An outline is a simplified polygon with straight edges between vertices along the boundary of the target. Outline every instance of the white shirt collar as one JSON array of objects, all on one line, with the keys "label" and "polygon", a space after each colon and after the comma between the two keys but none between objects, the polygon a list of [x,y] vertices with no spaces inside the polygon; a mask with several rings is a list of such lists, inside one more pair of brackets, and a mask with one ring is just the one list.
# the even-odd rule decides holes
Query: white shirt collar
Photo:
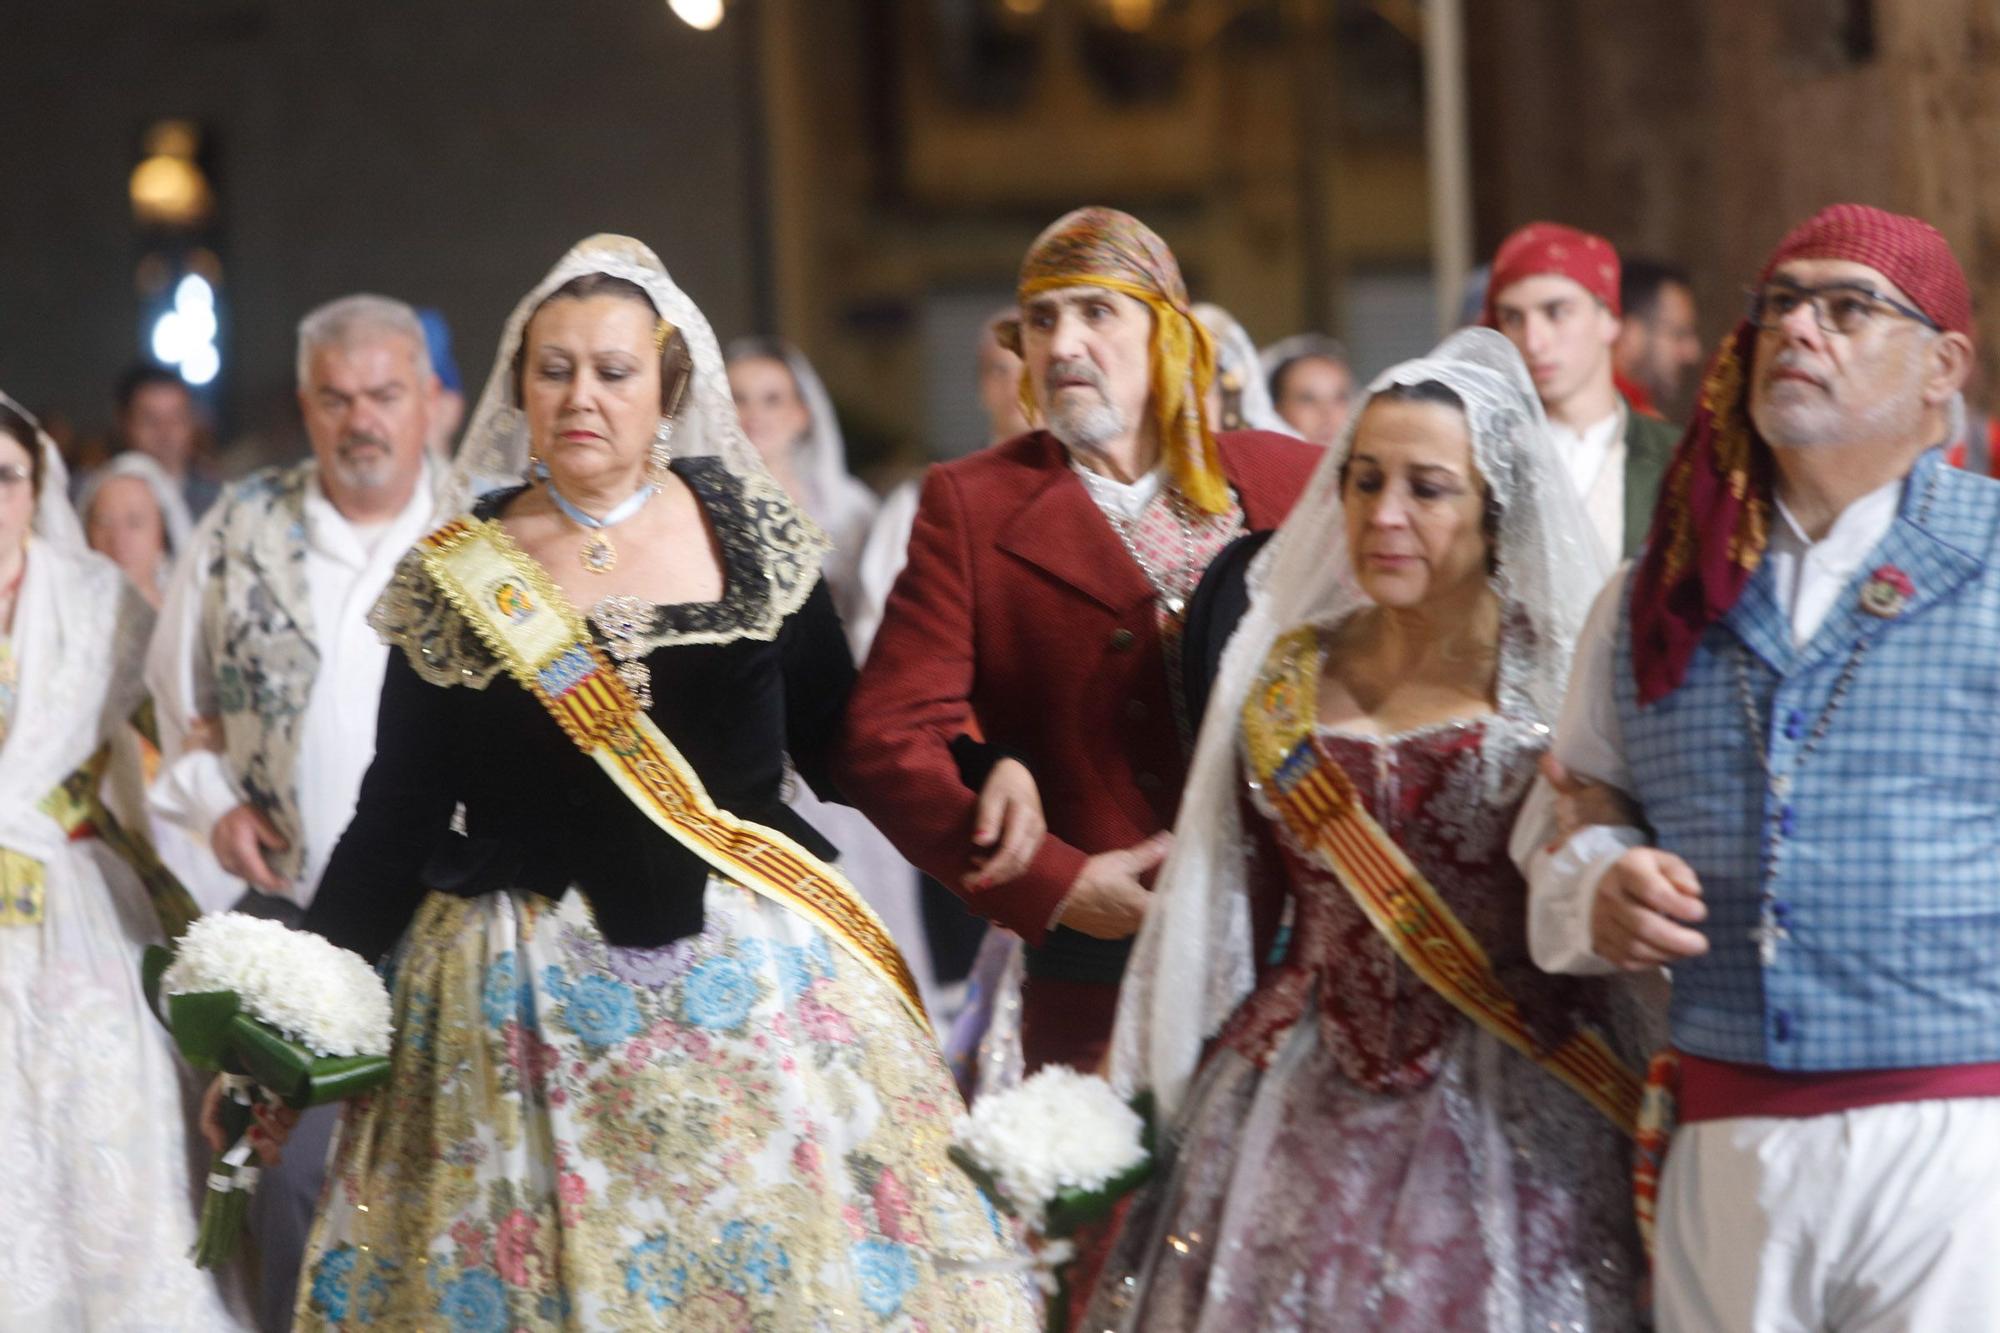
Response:
[{"label": "white shirt collar", "polygon": [[1102,511],[1128,521],[1135,519],[1160,492],[1165,482],[1165,468],[1162,464],[1132,482],[1123,482],[1085,467],[1072,458],[1070,464],[1072,469],[1082,480],[1092,499]]},{"label": "white shirt collar", "polygon": [[401,511],[384,522],[358,527],[341,513],[326,494],[316,467],[310,475],[304,496],[303,511],[306,540],[310,549],[323,556],[356,567],[365,565],[382,533],[401,529],[421,520],[435,502],[430,461],[426,457],[410,498]]},{"label": "white shirt collar", "polygon": [[1782,498],[1775,499],[1781,521],[1773,533],[1774,546],[1781,543],[1796,555],[1813,557],[1819,564],[1852,568],[1860,563],[1888,532],[1899,510],[1901,494],[1907,479],[1900,477],[1849,503],[1817,542],[1809,537]]},{"label": "white shirt collar", "polygon": [[1622,403],[1603,419],[1579,431],[1562,422],[1551,419],[1548,424],[1552,435],[1561,446],[1585,446],[1597,449],[1606,448],[1621,433],[1624,411]]},{"label": "white shirt collar", "polygon": [[1815,634],[1858,569],[1889,532],[1899,512],[1904,479],[1899,478],[1848,504],[1819,541],[1810,541],[1782,499],[1775,502],[1780,521],[1773,525],[1768,555],[1776,600],[1786,610],[1795,646],[1803,646]]}]

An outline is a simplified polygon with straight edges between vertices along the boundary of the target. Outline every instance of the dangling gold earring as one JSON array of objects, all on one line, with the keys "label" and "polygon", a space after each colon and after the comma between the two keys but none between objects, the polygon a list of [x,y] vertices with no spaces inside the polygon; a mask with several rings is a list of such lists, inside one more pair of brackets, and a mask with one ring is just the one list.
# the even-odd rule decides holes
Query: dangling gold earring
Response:
[{"label": "dangling gold earring", "polygon": [[670,470],[673,454],[670,443],[674,430],[674,418],[670,416],[661,416],[648,454],[648,475],[656,482],[662,480]]}]

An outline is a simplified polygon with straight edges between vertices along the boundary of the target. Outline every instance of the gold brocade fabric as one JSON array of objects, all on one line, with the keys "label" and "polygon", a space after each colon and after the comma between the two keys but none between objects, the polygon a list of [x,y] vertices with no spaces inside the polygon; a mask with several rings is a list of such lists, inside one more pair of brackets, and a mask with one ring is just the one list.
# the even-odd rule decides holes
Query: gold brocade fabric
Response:
[{"label": "gold brocade fabric", "polygon": [[917,1037],[891,988],[795,913],[720,879],[709,880],[703,933],[656,950],[606,946],[577,892],[559,902],[504,892],[469,900],[433,895],[420,910],[394,962],[395,1049],[391,1084],[348,1112],[301,1283],[298,1328],[708,1330],[1030,1330],[1035,1310],[1019,1278],[951,1271],[1012,1256],[1011,1236],[944,1152],[958,1099],[935,1047]]},{"label": "gold brocade fabric", "polygon": [[[0,927],[35,925],[43,920],[45,900],[45,869],[40,862],[10,849],[0,848]],[[18,702],[19,670],[11,639],[0,639],[0,742],[4,739],[13,722]]]},{"label": "gold brocade fabric", "polygon": [[0,927],[36,925],[43,921],[45,908],[45,867],[39,861],[7,848],[0,848]]}]

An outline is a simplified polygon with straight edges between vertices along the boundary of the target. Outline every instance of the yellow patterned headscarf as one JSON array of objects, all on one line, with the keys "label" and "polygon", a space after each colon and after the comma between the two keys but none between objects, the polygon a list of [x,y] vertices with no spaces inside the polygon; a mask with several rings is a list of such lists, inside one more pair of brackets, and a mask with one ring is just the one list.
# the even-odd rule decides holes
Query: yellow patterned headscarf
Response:
[{"label": "yellow patterned headscarf", "polygon": [[[1204,401],[1217,369],[1212,337],[1193,315],[1182,275],[1171,251],[1156,233],[1130,214],[1103,207],[1087,207],[1070,212],[1046,229],[1030,248],[1022,264],[1017,295],[1020,303],[1056,288],[1091,284],[1142,300],[1155,315],[1150,353],[1152,414],[1171,477],[1179,492],[1198,509],[1211,515],[1227,512],[1230,500],[1216,445],[1205,416]],[[1023,399],[1030,400],[1024,370]]]}]

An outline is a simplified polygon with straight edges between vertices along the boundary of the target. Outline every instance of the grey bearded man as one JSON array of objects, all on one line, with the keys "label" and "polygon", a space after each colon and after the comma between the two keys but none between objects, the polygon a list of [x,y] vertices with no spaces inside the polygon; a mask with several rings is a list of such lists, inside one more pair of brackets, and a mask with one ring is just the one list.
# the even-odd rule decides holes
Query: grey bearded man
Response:
[{"label": "grey bearded man", "polygon": [[[164,763],[153,799],[159,811],[212,847],[223,869],[251,886],[236,909],[297,923],[353,810],[360,780],[374,752],[376,710],[388,654],[365,620],[403,553],[424,534],[435,500],[425,449],[436,386],[421,325],[408,305],[363,294],[335,301],[308,314],[299,330],[298,397],[313,455],[303,463],[259,472],[229,487],[200,526],[167,591],[145,674],[158,708]],[[303,1116],[282,1162],[268,1172],[251,1208],[260,1259],[259,1323],[266,1327],[290,1327],[293,1291],[336,1110],[327,1106]]]}]

